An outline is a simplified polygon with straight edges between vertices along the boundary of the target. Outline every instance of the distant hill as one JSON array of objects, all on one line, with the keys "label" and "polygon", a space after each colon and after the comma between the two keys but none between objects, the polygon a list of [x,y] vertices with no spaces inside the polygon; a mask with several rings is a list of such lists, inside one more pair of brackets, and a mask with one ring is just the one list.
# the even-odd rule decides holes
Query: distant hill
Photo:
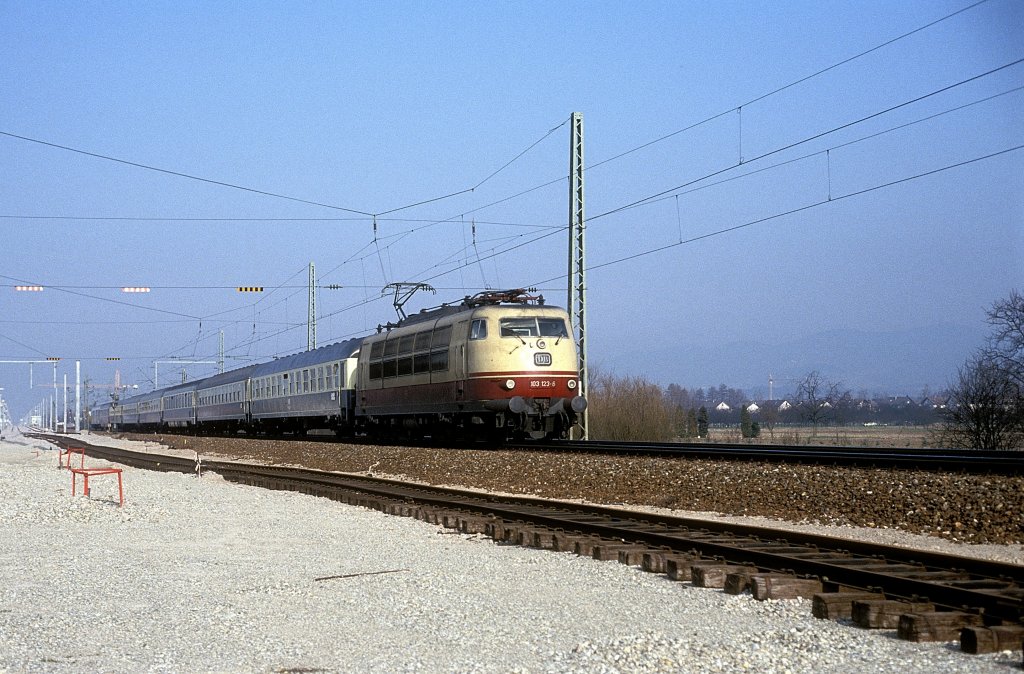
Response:
[{"label": "distant hill", "polygon": [[661,384],[676,383],[685,387],[706,387],[721,384],[743,389],[752,397],[767,397],[769,374],[774,375],[776,397],[790,394],[794,381],[814,370],[820,371],[826,378],[843,382],[844,388],[856,393],[866,390],[870,395],[905,394],[916,396],[927,386],[933,391],[944,389],[963,362],[984,341],[984,326],[945,324],[899,332],[877,332],[839,330],[809,335],[786,343],[730,342],[702,345],[664,345],[641,353],[615,354],[615,363],[632,363],[629,373],[640,373]]}]

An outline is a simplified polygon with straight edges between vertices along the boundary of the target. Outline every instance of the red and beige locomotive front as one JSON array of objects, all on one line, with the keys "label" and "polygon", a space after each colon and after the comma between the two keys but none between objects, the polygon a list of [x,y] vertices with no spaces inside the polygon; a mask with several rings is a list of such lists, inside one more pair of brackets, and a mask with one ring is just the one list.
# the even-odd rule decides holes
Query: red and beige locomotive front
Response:
[{"label": "red and beige locomotive front", "polygon": [[566,311],[556,307],[524,305],[520,306],[485,306],[474,311],[467,338],[465,396],[467,400],[483,401],[486,409],[499,413],[507,413],[512,421],[523,426],[518,429],[536,438],[565,436],[586,406],[586,400],[578,394],[577,357],[574,340],[569,336]]}]

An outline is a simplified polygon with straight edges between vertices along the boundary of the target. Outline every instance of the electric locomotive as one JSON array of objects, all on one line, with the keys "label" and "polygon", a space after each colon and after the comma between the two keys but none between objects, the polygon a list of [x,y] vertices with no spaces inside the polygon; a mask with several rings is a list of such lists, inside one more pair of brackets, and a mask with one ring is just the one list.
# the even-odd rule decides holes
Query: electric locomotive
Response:
[{"label": "electric locomotive", "polygon": [[578,394],[577,357],[574,340],[570,338],[565,310],[544,305],[543,297],[534,297],[521,290],[489,291],[465,298],[461,303],[423,311],[398,323],[385,333],[365,338],[359,356],[356,417],[367,430],[400,430],[415,434],[454,434],[497,439],[524,437],[535,439],[567,437],[587,401]]}]

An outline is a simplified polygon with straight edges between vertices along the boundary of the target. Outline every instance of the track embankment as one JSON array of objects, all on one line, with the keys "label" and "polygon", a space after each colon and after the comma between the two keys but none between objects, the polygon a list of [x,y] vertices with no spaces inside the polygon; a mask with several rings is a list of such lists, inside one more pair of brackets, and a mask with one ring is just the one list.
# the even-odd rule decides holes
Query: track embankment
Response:
[{"label": "track embankment", "polygon": [[125,439],[156,441],[173,448],[197,451],[204,457],[220,457],[282,465],[296,465],[325,470],[392,476],[428,483],[561,499],[582,499],[597,503],[635,505],[746,516],[760,516],[792,521],[891,529],[940,537],[956,542],[1006,544],[1024,542],[1024,477],[997,477],[923,471],[801,465],[715,460],[581,455],[558,453],[361,445],[305,441],[199,437],[175,435],[124,434]]}]

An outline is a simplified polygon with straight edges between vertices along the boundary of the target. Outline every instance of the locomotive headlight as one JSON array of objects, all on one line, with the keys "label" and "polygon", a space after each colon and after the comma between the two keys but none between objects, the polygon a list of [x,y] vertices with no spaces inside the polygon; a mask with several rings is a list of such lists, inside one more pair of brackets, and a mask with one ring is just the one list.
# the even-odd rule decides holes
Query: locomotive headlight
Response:
[{"label": "locomotive headlight", "polygon": [[515,381],[513,379],[509,379],[504,383],[504,387],[508,390],[510,390],[514,389],[515,385]]},{"label": "locomotive headlight", "polygon": [[578,383],[574,380],[569,380],[567,383],[568,388],[571,390],[575,389]]}]

